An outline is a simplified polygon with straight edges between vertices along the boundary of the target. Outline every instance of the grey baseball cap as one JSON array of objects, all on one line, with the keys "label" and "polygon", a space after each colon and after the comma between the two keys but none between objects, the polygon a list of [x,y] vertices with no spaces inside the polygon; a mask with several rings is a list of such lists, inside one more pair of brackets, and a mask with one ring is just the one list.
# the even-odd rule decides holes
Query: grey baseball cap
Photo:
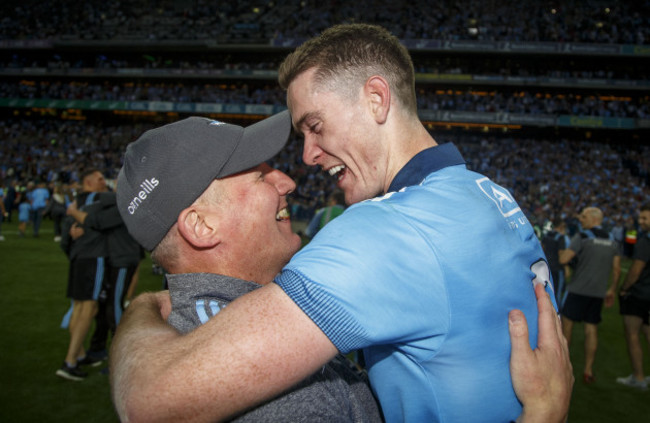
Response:
[{"label": "grey baseball cap", "polygon": [[274,157],[286,145],[291,129],[291,119],[287,110],[245,128],[202,117],[192,117],[147,131],[139,138],[127,146],[123,166],[119,173],[117,181],[117,206],[129,232],[143,247],[150,251],[156,247],[176,221],[181,211],[188,207],[204,192],[214,179],[222,178],[252,168]]}]

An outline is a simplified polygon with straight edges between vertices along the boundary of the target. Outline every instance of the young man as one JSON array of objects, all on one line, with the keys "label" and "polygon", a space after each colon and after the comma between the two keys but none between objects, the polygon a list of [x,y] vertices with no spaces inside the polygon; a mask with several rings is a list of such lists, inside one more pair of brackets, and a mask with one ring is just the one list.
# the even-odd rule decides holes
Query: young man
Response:
[{"label": "young man", "polygon": [[[593,368],[597,347],[597,326],[600,322],[603,303],[608,307],[613,306],[616,287],[620,274],[620,265],[619,246],[610,234],[601,228],[603,217],[602,211],[595,207],[587,207],[580,212],[579,219],[582,230],[572,238],[568,248],[560,251],[560,264],[568,264],[575,256],[577,259],[576,268],[571,281],[567,286],[568,294],[562,308],[562,318],[563,332],[570,345],[574,322],[584,322],[585,342],[584,346],[585,356],[585,364],[583,374],[583,381],[588,384],[595,382]],[[608,290],[610,274],[613,282]]]},{"label": "young man", "polygon": [[[152,251],[152,256],[167,272],[172,309],[167,321],[182,333],[189,332],[226,308],[232,300],[269,283],[300,246],[300,238],[292,232],[285,196],[296,187],[289,177],[265,164],[284,144],[291,129],[285,113],[246,129],[203,118],[193,117],[149,131],[129,147],[125,157],[125,170],[120,176],[118,187],[121,205],[127,208],[124,219],[134,237]],[[379,410],[368,386],[350,368],[343,357],[339,357],[281,396],[238,417],[235,421],[250,422],[330,421],[345,422],[381,422]],[[186,171],[186,162],[206,161],[183,178],[177,176]],[[125,422],[121,397],[115,396],[117,408]],[[167,209],[178,210],[176,215],[160,212]],[[219,374],[212,374],[212,380],[219,381]],[[265,137],[259,136],[258,130],[266,133]]]},{"label": "young man", "polygon": [[[524,404],[523,421],[564,421],[573,380],[564,340],[558,332],[557,318],[542,291],[545,284],[552,293],[543,254],[531,227],[506,190],[465,169],[464,162],[454,147],[438,147],[416,116],[413,65],[402,44],[381,28],[365,25],[350,25],[330,29],[292,53],[280,69],[280,84],[288,88],[288,103],[295,128],[305,136],[304,162],[320,166],[337,178],[349,204],[357,203],[323,229],[320,235],[298,254],[274,282],[237,299],[207,323],[180,340],[160,322],[159,309],[169,307],[163,295],[142,297],[137,308],[128,309],[113,346],[117,391],[128,400],[127,411],[137,419],[165,419],[172,409],[179,416],[190,416],[197,420],[223,419],[297,383],[341,351],[363,348],[373,387],[387,421],[466,421],[480,415],[484,420],[515,420],[523,411],[512,389],[513,384]],[[537,325],[535,293],[540,307],[540,348],[531,354],[530,343],[538,337],[519,330],[523,315],[512,312],[513,381],[508,368],[510,345],[505,317],[513,308],[522,308],[535,329]],[[194,372],[191,366],[211,351],[219,353]],[[121,363],[138,351],[139,363]],[[207,381],[206,372],[219,375],[218,384]],[[154,396],[167,406],[162,410],[150,401]],[[155,352],[164,345],[164,355]]]},{"label": "young man", "polygon": [[643,351],[640,338],[641,331],[650,346],[650,267],[647,263],[650,263],[650,203],[641,207],[638,221],[641,231],[634,249],[633,261],[619,293],[620,313],[624,318],[625,337],[633,373],[626,377],[618,377],[616,382],[632,387],[643,390],[647,389],[648,378],[644,378],[643,361]]}]

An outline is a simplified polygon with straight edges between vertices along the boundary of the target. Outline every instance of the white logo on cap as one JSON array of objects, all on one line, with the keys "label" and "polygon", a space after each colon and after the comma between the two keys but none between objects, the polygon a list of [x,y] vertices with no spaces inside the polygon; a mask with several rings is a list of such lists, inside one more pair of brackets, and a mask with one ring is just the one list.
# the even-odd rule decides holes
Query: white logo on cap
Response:
[{"label": "white logo on cap", "polygon": [[221,126],[221,125],[225,125],[225,123],[223,122],[218,121],[214,120],[210,122],[210,125]]},{"label": "white logo on cap", "polygon": [[127,208],[130,215],[133,215],[140,205],[148,196],[159,184],[159,181],[155,178],[148,178],[143,181],[140,185],[141,190],[137,194],[130,203]]}]

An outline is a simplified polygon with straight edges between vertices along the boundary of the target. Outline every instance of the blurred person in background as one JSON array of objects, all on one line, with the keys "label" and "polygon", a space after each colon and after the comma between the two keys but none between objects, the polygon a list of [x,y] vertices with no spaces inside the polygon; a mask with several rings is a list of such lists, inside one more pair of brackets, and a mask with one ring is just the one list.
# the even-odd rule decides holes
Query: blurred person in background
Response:
[{"label": "blurred person in background", "polygon": [[[86,226],[79,225],[70,217],[65,220],[62,230],[61,247],[70,259],[67,295],[72,301],[72,307],[63,325],[69,328],[70,340],[63,364],[56,372],[57,376],[74,381],[81,381],[87,377],[87,373],[81,369],[81,365],[86,364],[90,358],[86,356],[84,343],[92,322],[98,311],[98,301],[105,275],[106,267],[107,246],[104,235]],[[107,191],[106,182],[102,173],[98,169],[90,168],[83,172],[81,176],[82,191],[78,193],[75,200],[78,209],[85,211],[97,206],[98,194]]]},{"label": "blurred person in background", "polygon": [[29,196],[32,208],[32,212],[33,236],[38,238],[45,209],[46,209],[49,203],[50,193],[46,186],[46,182],[40,181],[35,185],[35,188],[31,191]]},{"label": "blurred person in background", "polygon": [[619,293],[620,313],[623,317],[625,338],[633,373],[628,376],[616,378],[618,383],[646,391],[650,377],[644,377],[643,360],[643,352],[640,333],[642,333],[650,346],[650,252],[650,203],[641,207],[638,220],[641,231],[636,242],[632,258],[633,262],[624,280]]},{"label": "blurred person in background", "polygon": [[137,243],[129,233],[118,211],[115,192],[101,192],[97,196],[92,208],[86,210],[80,210],[75,202],[71,203],[66,212],[68,216],[72,216],[79,225],[89,228],[102,234],[106,242],[107,251],[106,260],[106,272],[98,301],[98,312],[95,320],[96,324],[89,348],[86,352],[86,359],[83,364],[97,366],[108,357],[106,346],[109,334],[113,335],[123,313],[126,296],[143,255],[142,247]]},{"label": "blurred person in background", "polygon": [[[601,315],[603,304],[607,307],[611,307],[615,299],[615,293],[620,273],[620,262],[619,247],[612,235],[601,227],[603,220],[603,213],[598,207],[585,207],[578,216],[582,230],[572,238],[568,247],[560,252],[560,264],[565,265],[576,258],[575,270],[570,282],[567,286],[568,294],[562,308],[562,323],[564,335],[570,346],[574,322],[584,322],[584,330],[585,336],[584,347],[585,361],[583,373],[583,380],[587,385],[595,382],[593,369],[598,343],[597,328],[602,319]],[[608,283],[611,277],[612,283]]]},{"label": "blurred person in background", "polygon": [[554,289],[556,301],[560,306],[565,290],[565,281],[570,275],[570,270],[569,266],[560,264],[559,257],[560,251],[566,249],[571,241],[566,233],[567,226],[563,219],[557,218],[552,221],[552,229],[546,233],[542,239],[542,246],[546,255],[551,273]]},{"label": "blurred person in background", "polygon": [[18,211],[18,233],[20,238],[25,237],[26,229],[30,221],[31,217],[31,205],[27,196],[23,195],[19,198]]},{"label": "blurred person in background", "polygon": [[321,229],[332,220],[342,214],[345,209],[345,201],[344,194],[341,190],[336,190],[329,195],[329,196],[325,207],[319,209],[309,223],[305,231],[305,235],[310,238],[313,238],[318,232]]},{"label": "blurred person in background", "polygon": [[63,185],[59,182],[54,184],[51,198],[44,214],[50,216],[53,222],[54,228],[54,242],[61,242],[62,223],[66,213],[66,208],[70,201],[66,197]]}]

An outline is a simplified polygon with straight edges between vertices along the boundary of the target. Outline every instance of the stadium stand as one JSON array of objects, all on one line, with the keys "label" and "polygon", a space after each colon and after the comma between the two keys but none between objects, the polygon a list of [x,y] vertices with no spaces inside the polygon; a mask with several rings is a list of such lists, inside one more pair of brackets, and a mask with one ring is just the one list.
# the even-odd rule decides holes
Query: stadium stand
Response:
[{"label": "stadium stand", "polygon": [[[358,21],[380,23],[399,36],[411,51],[416,65],[418,98],[422,118],[439,142],[452,141],[460,145],[471,166],[513,190],[532,222],[540,224],[558,215],[570,217],[584,206],[597,202],[614,223],[633,214],[636,203],[649,195],[647,134],[650,122],[647,42],[650,28],[647,2],[568,1],[557,5],[526,1],[486,2],[362,1],[346,4],[330,1],[243,2],[167,1],[100,2],[9,0],[0,5],[0,76],[0,177],[5,179],[61,181],[73,183],[84,166],[97,166],[110,178],[116,176],[124,146],[148,128],[195,113],[246,124],[285,108],[285,99],[276,82],[276,68],[287,52],[311,35],[335,23]],[[275,163],[292,176],[300,187],[294,195],[294,218],[307,220],[333,189],[333,182],[319,171],[302,165],[300,141],[294,140]]]}]

